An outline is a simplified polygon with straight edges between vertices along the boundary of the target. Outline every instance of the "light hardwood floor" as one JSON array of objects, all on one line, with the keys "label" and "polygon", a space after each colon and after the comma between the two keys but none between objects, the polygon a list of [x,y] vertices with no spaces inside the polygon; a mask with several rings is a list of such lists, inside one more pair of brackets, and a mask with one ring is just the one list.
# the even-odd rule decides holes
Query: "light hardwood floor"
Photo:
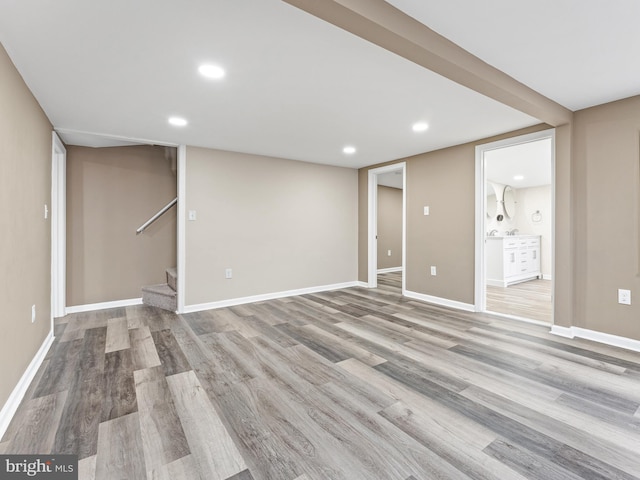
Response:
[{"label": "light hardwood floor", "polygon": [[537,279],[512,285],[505,287],[487,286],[487,292],[486,307],[488,311],[493,312],[506,314],[549,323],[553,322],[552,283],[550,280]]},{"label": "light hardwood floor", "polygon": [[81,479],[266,479],[289,480],[363,479],[406,480],[431,479],[640,479],[640,354],[584,341],[551,336],[546,328],[482,314],[466,313],[402,298],[392,276],[374,290],[354,288],[177,316],[145,305],[66,316],[56,324],[56,340],[0,445],[0,452],[79,454]]}]

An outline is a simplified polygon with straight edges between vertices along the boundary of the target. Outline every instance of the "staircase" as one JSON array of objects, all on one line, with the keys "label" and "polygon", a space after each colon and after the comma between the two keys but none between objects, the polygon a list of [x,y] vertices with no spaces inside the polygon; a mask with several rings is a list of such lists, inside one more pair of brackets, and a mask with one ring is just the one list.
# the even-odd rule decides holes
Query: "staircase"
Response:
[{"label": "staircase", "polygon": [[174,312],[177,311],[177,300],[176,285],[177,273],[176,268],[168,268],[166,271],[166,275],[167,283],[142,287],[142,300],[145,305],[153,306]]}]

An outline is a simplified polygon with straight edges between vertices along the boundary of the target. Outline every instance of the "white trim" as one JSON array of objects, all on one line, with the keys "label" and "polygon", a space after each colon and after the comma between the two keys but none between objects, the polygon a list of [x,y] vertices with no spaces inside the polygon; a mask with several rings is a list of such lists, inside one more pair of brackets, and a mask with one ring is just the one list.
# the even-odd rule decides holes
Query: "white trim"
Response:
[{"label": "white trim", "polygon": [[452,300],[419,293],[410,291],[406,291],[402,294],[407,297],[429,303],[452,308],[465,311],[471,312],[475,312],[475,305]]},{"label": "white trim", "polygon": [[[475,180],[476,184],[475,213],[475,247],[474,312],[486,312],[486,270],[485,247],[485,220],[486,216],[485,207],[485,186],[486,182],[485,175],[484,154],[489,151],[551,138],[552,199],[552,211],[555,219],[555,129],[548,129],[528,134],[509,138],[476,146],[475,151]],[[552,230],[551,234],[552,240],[552,268],[555,269],[555,221],[552,221]],[[553,285],[551,291],[556,291]]]},{"label": "white trim", "polygon": [[72,134],[89,135],[119,141],[128,142],[137,144],[152,145],[174,147],[178,147],[178,144],[164,141],[145,139],[116,135],[92,132],[73,129],[60,128],[56,128],[56,131],[63,135],[67,134],[74,135]]},{"label": "white trim", "polygon": [[181,313],[185,312],[186,278],[186,178],[186,173],[187,151],[185,145],[179,145],[177,153],[177,178],[178,182],[177,189],[178,202],[177,207],[177,303],[177,313]]},{"label": "white trim", "polygon": [[552,327],[552,324],[549,322],[542,321],[524,317],[520,317],[520,316],[491,311],[486,311],[485,313],[495,316],[513,320],[521,322],[543,326],[548,327]]},{"label": "white trim", "polygon": [[65,316],[66,296],[66,148],[54,130],[52,133],[52,168],[51,203],[51,280],[51,327],[53,330],[53,319]]},{"label": "white trim", "polygon": [[123,300],[89,304],[67,307],[66,312],[68,314],[89,312],[99,310],[122,307],[139,305],[143,305],[142,298],[135,298]]},{"label": "white trim", "polygon": [[388,268],[380,269],[377,270],[377,274],[392,273],[397,272],[401,272],[404,270],[402,266],[398,267],[392,267]]},{"label": "white trim", "polygon": [[553,278],[552,275],[548,274],[543,274],[542,277],[543,280],[550,280],[550,282]]},{"label": "white trim", "polygon": [[612,346],[630,350],[640,352],[640,341],[633,339],[582,328],[580,327],[562,327],[553,325],[549,333],[568,338],[581,338]]},{"label": "white trim", "polygon": [[15,413],[27,390],[44,360],[48,351],[54,340],[53,331],[50,331],[43,343],[10,395],[0,412],[0,439],[3,437]]},{"label": "white trim", "polygon": [[369,287],[366,283],[354,281],[350,282],[336,284],[285,291],[271,293],[231,299],[214,302],[190,305],[184,307],[183,313],[188,313],[221,308],[263,301],[302,295],[342,289],[360,286]]},{"label": "white trim", "polygon": [[552,325],[550,332],[551,334],[559,336],[568,338],[573,339],[575,336],[573,332],[572,327],[563,327],[555,325]]},{"label": "white trim", "polygon": [[[377,179],[378,175],[394,171],[401,170],[403,177],[403,194],[402,231],[402,265],[405,266],[406,254],[406,162],[399,162],[387,166],[370,169],[368,172],[368,248],[367,252],[368,260],[368,274],[367,279],[369,288],[377,288],[377,222],[377,188],[378,184]],[[404,291],[405,285],[404,274],[403,279],[402,290]]]},{"label": "white trim", "polygon": [[475,187],[476,192],[475,207],[475,268],[474,291],[474,311],[483,313],[486,309],[486,267],[485,250],[486,234],[485,230],[486,202],[486,189],[484,158],[484,153],[483,146],[476,146],[475,151]]},{"label": "white trim", "polygon": [[356,281],[355,283],[354,281],[354,286],[364,288],[369,288],[369,286],[367,282]]}]

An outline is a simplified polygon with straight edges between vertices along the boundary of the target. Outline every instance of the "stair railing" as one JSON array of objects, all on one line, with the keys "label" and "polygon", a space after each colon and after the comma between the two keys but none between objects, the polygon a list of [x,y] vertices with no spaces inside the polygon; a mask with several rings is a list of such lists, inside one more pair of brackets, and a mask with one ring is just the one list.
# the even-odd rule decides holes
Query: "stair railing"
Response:
[{"label": "stair railing", "polygon": [[176,197],[153,216],[136,230],[136,235],[139,235],[141,233],[159,218],[178,202],[178,198]]}]

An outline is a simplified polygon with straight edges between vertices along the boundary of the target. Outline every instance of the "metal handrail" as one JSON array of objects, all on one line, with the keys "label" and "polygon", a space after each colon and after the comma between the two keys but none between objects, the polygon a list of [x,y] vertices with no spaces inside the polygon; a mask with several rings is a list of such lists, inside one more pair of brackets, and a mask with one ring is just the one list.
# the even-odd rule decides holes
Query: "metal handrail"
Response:
[{"label": "metal handrail", "polygon": [[173,206],[177,203],[178,199],[177,197],[174,199],[165,206],[146,222],[142,225],[136,230],[136,235],[140,234],[160,217]]}]

